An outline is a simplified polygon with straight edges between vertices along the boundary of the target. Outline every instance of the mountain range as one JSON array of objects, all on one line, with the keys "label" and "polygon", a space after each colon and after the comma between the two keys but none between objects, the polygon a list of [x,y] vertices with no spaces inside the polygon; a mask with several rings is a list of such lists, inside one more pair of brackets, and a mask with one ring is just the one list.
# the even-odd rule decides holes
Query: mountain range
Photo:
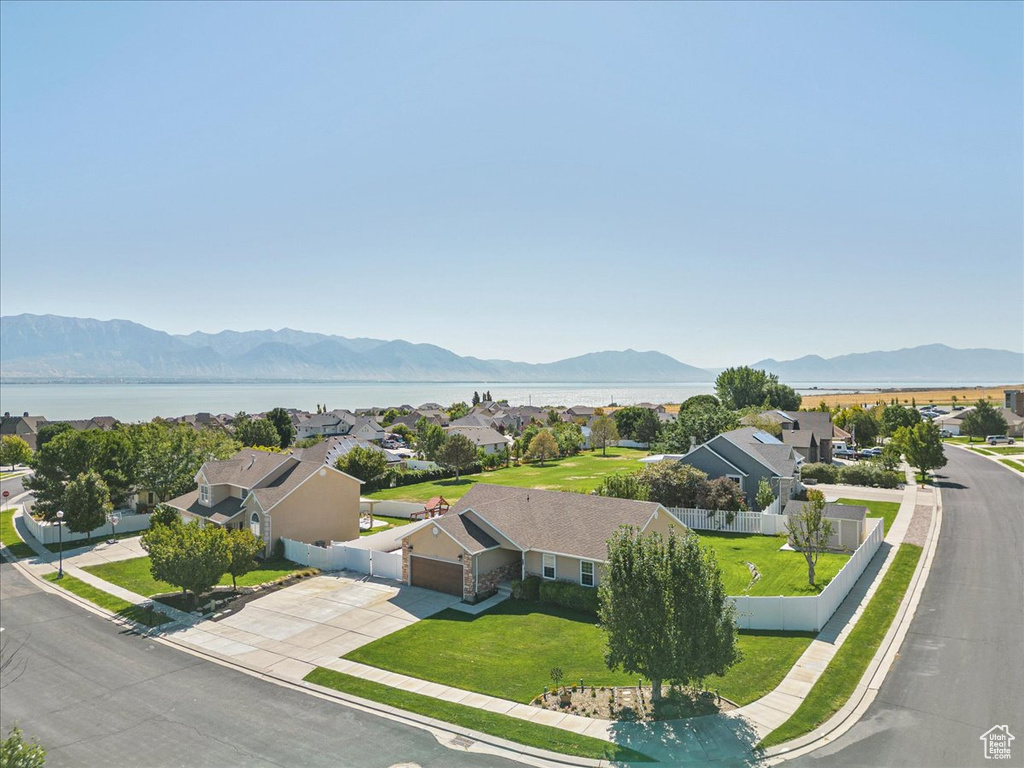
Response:
[{"label": "mountain range", "polygon": [[[460,356],[437,345],[310,333],[291,329],[173,335],[126,320],[101,320],[45,315],[0,316],[0,376],[4,381],[81,380],[242,381],[247,380],[539,382],[711,382],[719,371],[690,366],[660,352],[631,350],[596,352],[550,363],[537,364]],[[778,374],[783,381],[824,383],[833,382],[938,381],[972,383],[1003,383],[1024,381],[1024,353],[987,349],[956,349],[938,344],[893,351],[851,354],[827,359],[812,355],[789,361],[763,360],[752,365]]]}]

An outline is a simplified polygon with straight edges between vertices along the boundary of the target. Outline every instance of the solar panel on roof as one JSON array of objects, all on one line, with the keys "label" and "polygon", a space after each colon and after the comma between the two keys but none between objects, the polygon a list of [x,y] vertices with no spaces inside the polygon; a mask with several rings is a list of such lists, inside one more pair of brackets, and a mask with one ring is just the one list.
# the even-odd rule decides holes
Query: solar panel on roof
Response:
[{"label": "solar panel on roof", "polygon": [[756,431],[753,436],[757,441],[763,444],[769,444],[782,445],[783,443],[771,434],[763,431]]}]

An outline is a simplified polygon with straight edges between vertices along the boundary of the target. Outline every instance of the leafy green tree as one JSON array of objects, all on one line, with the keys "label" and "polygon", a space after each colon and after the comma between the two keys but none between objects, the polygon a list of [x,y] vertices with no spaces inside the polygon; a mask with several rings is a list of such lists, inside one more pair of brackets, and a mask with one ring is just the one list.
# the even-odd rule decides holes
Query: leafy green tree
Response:
[{"label": "leafy green tree", "polygon": [[547,418],[547,422],[546,422],[549,427],[554,426],[562,422],[561,417],[558,412],[555,408],[548,409]]},{"label": "leafy green tree", "polygon": [[766,402],[769,408],[790,411],[798,411],[802,403],[802,396],[797,393],[792,387],[779,382],[773,373],[765,387],[765,394]]},{"label": "leafy green tree", "polygon": [[32,450],[26,441],[21,437],[14,435],[4,435],[0,440],[0,466],[9,465],[13,471],[15,465],[20,464],[28,464],[32,457]]},{"label": "leafy green tree", "polygon": [[725,477],[720,477],[702,482],[698,488],[697,506],[709,512],[709,519],[717,518],[719,512],[724,512],[720,522],[725,525],[731,524],[735,517],[734,512],[746,509],[745,496],[735,481]]},{"label": "leafy green tree", "polygon": [[63,503],[65,514],[64,521],[70,531],[77,533],[88,533],[104,525],[113,509],[110,499],[108,487],[98,472],[91,470],[81,474],[74,480],[68,483],[65,490]]},{"label": "leafy green tree", "polygon": [[338,458],[335,463],[336,468],[349,475],[366,482],[372,481],[387,470],[387,455],[382,451],[356,446]]},{"label": "leafy green tree", "polygon": [[584,438],[581,427],[578,424],[566,422],[561,422],[550,429],[555,437],[558,447],[559,454],[563,456],[569,456],[578,453],[582,447],[584,442]]},{"label": "leafy green tree", "polygon": [[529,444],[527,454],[528,458],[538,461],[543,466],[545,460],[552,457],[556,456],[558,452],[558,444],[553,434],[547,430],[540,430],[533,438]]},{"label": "leafy green tree", "polygon": [[232,576],[232,587],[237,588],[236,578],[252,571],[257,565],[256,558],[265,548],[264,541],[247,529],[243,528],[226,531],[227,546],[229,561],[227,572]]},{"label": "leafy green tree", "polygon": [[617,473],[606,477],[596,490],[596,494],[602,496],[645,501],[649,500],[649,487],[641,481],[639,472],[631,472],[629,473]]},{"label": "leafy green tree", "polygon": [[960,432],[969,436],[969,442],[973,442],[974,436],[983,439],[990,435],[1005,435],[1007,431],[1007,423],[1004,417],[986,400],[982,399],[977,402],[972,410],[965,415],[961,422]]},{"label": "leafy green tree", "polygon": [[72,426],[65,422],[49,422],[40,427],[37,433],[36,444],[38,450],[44,446],[54,438],[63,433],[74,430]]},{"label": "leafy green tree", "polygon": [[811,488],[807,493],[807,502],[799,514],[789,515],[786,527],[794,547],[804,555],[808,568],[808,581],[811,586],[815,586],[815,567],[821,553],[827,550],[829,539],[834,531],[831,521],[824,516],[825,498],[821,491]]},{"label": "leafy green tree", "polygon": [[899,444],[895,439],[882,445],[882,452],[879,457],[879,461],[885,470],[897,470],[901,464],[902,458],[902,450]]},{"label": "leafy green tree", "polygon": [[452,421],[459,419],[467,415],[469,411],[469,406],[464,402],[460,401],[451,405],[447,411],[449,419]]},{"label": "leafy green tree", "polygon": [[398,437],[407,445],[413,445],[415,434],[405,423],[400,423],[392,426],[391,429],[392,434]]},{"label": "leafy green tree", "polygon": [[290,414],[284,408],[278,407],[273,409],[266,414],[266,418],[274,427],[279,439],[279,443],[271,445],[278,445],[282,449],[290,446],[294,439],[295,435],[295,428]]},{"label": "leafy green tree", "polygon": [[236,420],[233,426],[235,437],[246,447],[258,446],[275,448],[280,446],[281,438],[272,422],[265,418],[256,419],[246,418],[240,421]]},{"label": "leafy green tree", "polygon": [[602,451],[602,455],[607,456],[606,451],[608,446],[617,444],[619,439],[619,435],[615,420],[611,417],[602,415],[594,419],[591,425],[590,444],[592,449],[600,448]]},{"label": "leafy green tree", "polygon": [[762,477],[759,482],[755,498],[758,508],[762,511],[768,508],[775,501],[775,495],[767,478]]},{"label": "leafy green tree", "polygon": [[400,415],[397,409],[392,408],[385,411],[381,421],[381,425],[386,427],[391,425],[394,421]]},{"label": "leafy green tree", "polygon": [[0,742],[0,767],[5,768],[43,768],[45,761],[46,750],[36,742],[27,742],[19,728],[15,726],[10,730],[7,738]]},{"label": "leafy green tree", "polygon": [[657,445],[657,449],[667,453],[683,454],[689,451],[692,444],[700,445],[718,435],[735,428],[738,423],[737,415],[730,410],[721,406],[696,406],[680,412],[676,420],[663,430],[661,439]]},{"label": "leafy green tree", "polygon": [[209,429],[196,430],[185,424],[169,424],[165,422],[133,425],[127,430],[134,447],[136,458],[136,481],[139,488],[153,492],[159,500],[165,500],[184,494],[194,487],[196,473],[206,461],[228,459],[240,449],[240,444],[224,431]]},{"label": "leafy green tree", "polygon": [[649,445],[657,439],[661,425],[656,413],[650,409],[637,406],[629,406],[615,411],[613,415],[620,437]]},{"label": "leafy green tree", "polygon": [[874,445],[879,434],[879,422],[874,419],[873,414],[857,405],[841,410],[834,419],[834,423],[842,429],[852,433],[855,443],[859,446],[864,447]]},{"label": "leafy green tree", "polygon": [[125,506],[136,485],[136,470],[137,464],[135,450],[126,430],[119,429],[114,431],[91,430],[80,431],[70,430],[60,433],[37,451],[32,460],[34,475],[25,481],[25,486],[32,491],[36,499],[35,509],[48,521],[53,521],[62,505],[67,484],[83,473],[94,470],[99,473],[108,488],[111,502],[116,509]]},{"label": "leafy green tree", "polygon": [[422,417],[416,422],[416,448],[423,458],[429,461],[435,461],[439,451],[446,438],[446,434],[442,427]]},{"label": "leafy green tree", "polygon": [[607,636],[606,665],[612,670],[620,669],[650,679],[652,686],[652,701],[660,701],[662,682],[688,685],[700,683],[711,674],[722,675],[739,659],[734,605],[727,597],[713,550],[702,546],[694,533],[680,536],[672,528],[667,538],[655,533],[644,536],[632,526],[622,526],[608,542],[608,567],[599,587],[600,623]]},{"label": "leafy green tree", "polygon": [[297,440],[292,446],[296,449],[305,449],[314,447],[323,442],[326,438],[321,435],[314,435],[309,437]]},{"label": "leafy green tree", "polygon": [[685,508],[693,508],[698,506],[702,485],[707,482],[707,474],[697,468],[674,461],[663,461],[645,465],[639,472],[639,479],[647,488],[647,498],[652,501],[656,501],[670,508],[680,507]]},{"label": "leafy green tree", "polygon": [[165,504],[159,504],[156,508],[150,515],[150,526],[153,527],[159,525],[166,525],[170,526],[182,524],[181,517],[177,510]]},{"label": "leafy green tree", "polygon": [[472,406],[476,406],[480,404],[481,400],[479,393],[476,391],[474,391],[472,397]]},{"label": "leafy green tree", "polygon": [[214,526],[201,527],[198,521],[187,524],[172,526],[162,525],[150,528],[142,535],[141,545],[149,553],[151,564],[150,568],[152,577],[181,588],[184,596],[192,592],[193,600],[216,585],[231,565],[226,531]]},{"label": "leafy green tree", "polygon": [[802,399],[792,388],[779,382],[778,375],[744,366],[723,370],[716,379],[715,385],[718,398],[726,408],[737,410],[752,406],[789,410],[799,409]]},{"label": "leafy green tree", "polygon": [[781,437],[783,431],[781,424],[777,421],[761,414],[761,408],[748,408],[740,421],[745,426],[752,427],[777,437]]},{"label": "leafy green tree", "polygon": [[708,407],[717,408],[722,406],[721,401],[713,395],[709,394],[702,394],[691,396],[680,405],[680,412],[696,408],[704,408]]},{"label": "leafy green tree", "polygon": [[456,473],[456,481],[458,481],[461,471],[477,459],[477,449],[474,443],[464,435],[454,433],[448,435],[439,451],[437,461],[443,465],[454,468]]},{"label": "leafy green tree", "polygon": [[889,436],[893,435],[901,427],[912,427],[921,421],[921,414],[915,409],[895,404],[883,407],[880,422],[880,426],[882,434]]},{"label": "leafy green tree", "polygon": [[915,468],[923,475],[930,471],[945,466],[947,460],[945,456],[938,425],[930,421],[924,421],[912,427],[905,427],[898,430],[896,439],[906,457],[908,463]]}]

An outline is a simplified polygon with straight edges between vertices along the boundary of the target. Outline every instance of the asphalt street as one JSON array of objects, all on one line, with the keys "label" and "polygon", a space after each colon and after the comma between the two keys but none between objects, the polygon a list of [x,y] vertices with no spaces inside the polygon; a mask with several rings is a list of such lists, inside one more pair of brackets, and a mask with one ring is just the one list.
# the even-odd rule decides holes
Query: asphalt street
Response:
[{"label": "asphalt street", "polygon": [[922,766],[932,768],[992,765],[995,761],[984,758],[982,735],[994,725],[1006,725],[1015,737],[1010,760],[998,761],[1003,765],[1024,765],[1024,478],[978,456],[953,448],[946,448],[947,466],[939,471],[943,504],[943,520],[936,556],[918,608],[901,651],[864,719],[831,745],[790,763],[802,766]]},{"label": "asphalt street", "polygon": [[27,475],[21,475],[16,477],[5,479],[0,482],[0,494],[4,491],[9,491],[10,495],[10,498],[14,498],[24,491],[23,481]]},{"label": "asphalt street", "polygon": [[131,633],[59,597],[42,591],[8,563],[0,566],[0,636],[5,661],[13,652],[13,661],[0,676],[0,725],[5,735],[14,723],[48,749],[47,766],[350,766],[354,768],[383,768],[397,764],[439,767],[515,766],[513,761],[447,749],[425,731],[262,681]]}]

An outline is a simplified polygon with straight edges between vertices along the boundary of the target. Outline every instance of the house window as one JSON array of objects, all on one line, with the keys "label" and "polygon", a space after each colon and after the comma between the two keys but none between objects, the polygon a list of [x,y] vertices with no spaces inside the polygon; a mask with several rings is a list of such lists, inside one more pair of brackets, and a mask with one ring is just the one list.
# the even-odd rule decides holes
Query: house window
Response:
[{"label": "house window", "polygon": [[256,536],[260,536],[260,519],[258,513],[253,512],[250,518],[250,529],[252,533]]},{"label": "house window", "polygon": [[553,580],[556,578],[556,560],[555,555],[549,554],[543,554],[542,573],[544,579]]},{"label": "house window", "polygon": [[209,505],[210,500],[210,491],[209,486],[204,484],[200,486],[200,499],[201,503]]},{"label": "house window", "polygon": [[742,491],[743,488],[743,483],[742,476],[738,475],[726,475],[727,478],[734,481],[739,486]]},{"label": "house window", "polygon": [[147,503],[151,505],[154,503],[154,493],[152,492],[148,492],[147,497]]},{"label": "house window", "polygon": [[580,566],[580,585],[587,587],[594,587],[594,563],[590,561],[581,561]]}]

